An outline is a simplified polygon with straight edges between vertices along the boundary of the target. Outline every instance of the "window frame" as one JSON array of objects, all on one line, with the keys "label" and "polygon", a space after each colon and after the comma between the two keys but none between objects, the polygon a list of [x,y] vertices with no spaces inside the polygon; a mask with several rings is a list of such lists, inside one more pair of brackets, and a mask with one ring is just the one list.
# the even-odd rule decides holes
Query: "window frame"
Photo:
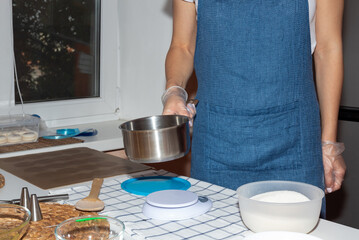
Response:
[{"label": "window frame", "polygon": [[[99,0],[101,5],[100,36],[100,97],[58,101],[54,101],[24,104],[24,112],[27,114],[36,114],[46,121],[47,127],[54,127],[59,126],[102,121],[119,119],[119,115],[118,106],[120,105],[119,90],[120,85],[119,76],[119,33],[118,10],[117,0],[109,0],[103,1]],[[0,93],[0,115],[13,114],[22,114],[22,107],[19,103],[15,105],[15,100],[14,91],[16,87],[14,80],[13,50],[12,7],[12,0],[0,1],[0,27],[4,32],[0,37],[0,70],[2,74]]]}]

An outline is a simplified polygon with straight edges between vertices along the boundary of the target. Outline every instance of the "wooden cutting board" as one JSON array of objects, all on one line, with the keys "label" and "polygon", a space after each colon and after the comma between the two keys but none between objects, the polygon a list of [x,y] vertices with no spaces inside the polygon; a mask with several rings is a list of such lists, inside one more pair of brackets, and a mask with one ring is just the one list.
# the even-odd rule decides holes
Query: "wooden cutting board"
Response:
[{"label": "wooden cutting board", "polygon": [[84,148],[75,148],[57,151],[0,159],[0,168],[42,189],[50,189],[93,180],[93,178],[98,177],[102,178],[142,171],[150,169],[148,166],[141,164],[132,162],[128,160],[106,154],[102,152],[82,147]]}]

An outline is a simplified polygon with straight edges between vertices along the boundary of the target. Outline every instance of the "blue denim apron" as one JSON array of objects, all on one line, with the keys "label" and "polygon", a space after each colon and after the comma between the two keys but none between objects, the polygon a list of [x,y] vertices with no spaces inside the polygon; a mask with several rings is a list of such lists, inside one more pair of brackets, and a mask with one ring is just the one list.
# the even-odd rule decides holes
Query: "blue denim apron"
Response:
[{"label": "blue denim apron", "polygon": [[262,180],[289,180],[309,183],[324,189],[324,182],[322,160],[320,118],[313,77],[308,8],[308,0],[201,0],[198,7],[197,43],[195,55],[195,69],[198,81],[197,97],[199,101],[193,132],[191,176],[195,178],[236,190],[240,185],[250,182]]}]

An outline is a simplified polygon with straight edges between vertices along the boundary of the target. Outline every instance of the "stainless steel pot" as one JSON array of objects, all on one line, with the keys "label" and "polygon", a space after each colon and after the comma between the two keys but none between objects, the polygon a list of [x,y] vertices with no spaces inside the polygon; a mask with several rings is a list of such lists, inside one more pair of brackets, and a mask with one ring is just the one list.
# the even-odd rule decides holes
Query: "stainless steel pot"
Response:
[{"label": "stainless steel pot", "polygon": [[124,123],[119,126],[122,131],[124,145],[126,154],[131,161],[142,163],[152,163],[163,162],[179,158],[186,155],[190,149],[190,136],[189,117],[178,115],[157,115],[159,116],[154,116],[136,119]]}]

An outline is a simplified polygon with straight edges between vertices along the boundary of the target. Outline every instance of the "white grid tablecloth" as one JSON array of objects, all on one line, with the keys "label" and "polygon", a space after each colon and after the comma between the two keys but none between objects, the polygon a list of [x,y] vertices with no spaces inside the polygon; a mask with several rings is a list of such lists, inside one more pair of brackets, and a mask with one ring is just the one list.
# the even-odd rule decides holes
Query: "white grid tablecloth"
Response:
[{"label": "white grid tablecloth", "polygon": [[[131,239],[166,240],[188,239],[192,240],[223,239],[242,239],[246,236],[252,234],[244,225],[240,217],[238,205],[238,199],[235,191],[191,178],[179,176],[189,181],[192,186],[187,190],[195,193],[199,196],[205,196],[212,200],[213,205],[210,211],[200,216],[188,220],[172,221],[154,220],[148,218],[142,214],[142,207],[145,202],[145,196],[134,195],[122,190],[121,183],[133,177],[152,176],[177,176],[164,170],[156,171],[152,170],[130,175],[124,175],[109,179],[105,179],[99,198],[105,202],[105,209],[100,214],[116,218],[124,222],[125,226],[126,236]],[[79,200],[89,195],[91,183],[85,184],[86,185],[49,191],[53,194],[68,193],[71,198],[64,203],[73,205]]]}]

